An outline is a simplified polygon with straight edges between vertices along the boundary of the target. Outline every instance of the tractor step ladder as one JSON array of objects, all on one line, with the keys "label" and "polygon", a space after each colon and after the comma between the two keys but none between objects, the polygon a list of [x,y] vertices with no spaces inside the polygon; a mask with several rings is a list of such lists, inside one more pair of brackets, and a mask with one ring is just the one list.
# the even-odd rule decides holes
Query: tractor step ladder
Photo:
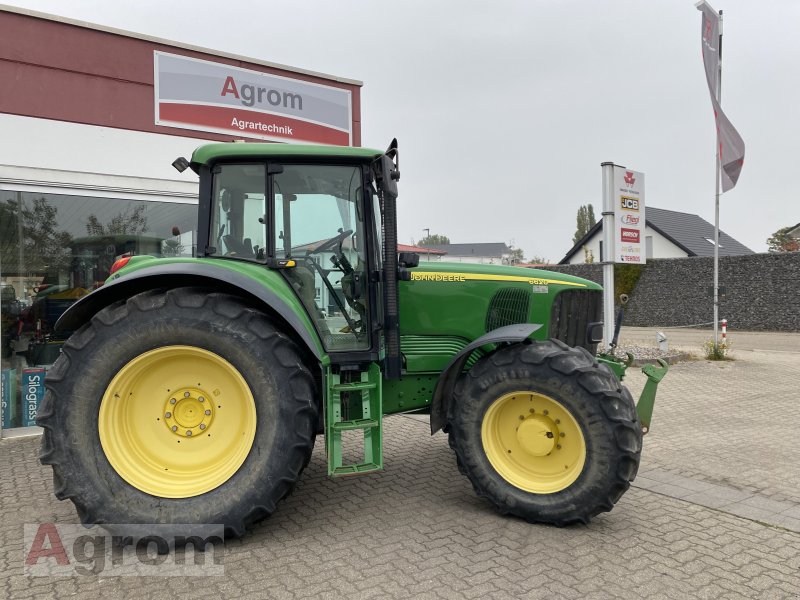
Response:
[{"label": "tractor step ladder", "polygon": [[[334,477],[360,474],[382,470],[382,377],[378,364],[372,363],[369,369],[360,373],[360,381],[341,383],[339,374],[332,372],[329,367],[326,374],[327,391],[325,421],[326,449],[329,475]],[[354,464],[343,464],[343,432],[363,430],[363,441],[364,455],[362,461]]]}]

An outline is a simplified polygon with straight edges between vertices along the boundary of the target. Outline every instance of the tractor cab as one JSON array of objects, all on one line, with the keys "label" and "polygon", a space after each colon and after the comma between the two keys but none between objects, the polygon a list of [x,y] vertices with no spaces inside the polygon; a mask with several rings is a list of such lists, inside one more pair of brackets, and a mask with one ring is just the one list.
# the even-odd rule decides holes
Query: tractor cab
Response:
[{"label": "tractor cab", "polygon": [[369,273],[380,270],[381,259],[376,225],[379,209],[370,170],[359,164],[307,164],[281,160],[260,163],[230,162],[218,164],[212,170],[210,239],[206,250],[209,256],[256,262],[282,272],[312,319],[325,350],[332,353],[370,350],[374,344],[370,324],[377,319],[375,298],[370,298]]}]

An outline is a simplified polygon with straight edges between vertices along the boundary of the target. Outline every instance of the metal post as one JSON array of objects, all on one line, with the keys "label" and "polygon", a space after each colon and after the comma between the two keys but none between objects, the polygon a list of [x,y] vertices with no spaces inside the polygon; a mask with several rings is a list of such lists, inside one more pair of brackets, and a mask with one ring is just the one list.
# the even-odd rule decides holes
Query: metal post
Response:
[{"label": "metal post", "polygon": [[603,347],[607,352],[610,348],[615,326],[614,305],[614,270],[615,256],[614,233],[615,229],[614,214],[614,170],[615,166],[613,162],[601,162],[602,172],[602,191],[603,209],[602,213],[603,249],[602,256],[603,274],[604,338]]},{"label": "metal post", "polygon": [[[718,342],[719,314],[719,208],[721,167],[720,154],[720,141],[718,132],[716,147],[716,164],[715,177],[716,181],[715,206],[714,258],[714,280],[713,303],[714,339],[714,345],[717,346]],[[718,62],[719,62],[717,86],[717,101],[721,107],[722,52],[722,12],[720,9],[719,14],[720,18],[719,29]]]}]

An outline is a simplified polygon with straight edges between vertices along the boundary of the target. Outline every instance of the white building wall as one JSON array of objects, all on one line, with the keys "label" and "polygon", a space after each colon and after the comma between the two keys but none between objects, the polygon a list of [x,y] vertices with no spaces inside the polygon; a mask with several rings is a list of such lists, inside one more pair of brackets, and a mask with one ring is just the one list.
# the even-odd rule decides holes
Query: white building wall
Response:
[{"label": "white building wall", "polygon": [[569,260],[569,264],[582,264],[586,263],[586,253],[583,248],[585,248],[592,253],[594,263],[600,262],[600,242],[602,239],[602,228],[598,233],[591,237],[583,247],[578,249]]},{"label": "white building wall", "polygon": [[653,258],[681,258],[688,257],[689,254],[659,233],[649,227],[646,227],[645,236],[652,236],[653,240]]},{"label": "white building wall", "polygon": [[[645,239],[651,235],[653,242],[653,258],[678,258],[687,257],[689,254],[677,246],[665,237],[650,227],[646,226],[642,243],[642,249],[645,250]],[[602,239],[602,227],[588,241],[585,245],[593,254],[595,263],[600,262],[600,242]],[[568,264],[581,264],[585,263],[584,251],[579,248],[570,259]]]},{"label": "white building wall", "polygon": [[448,254],[442,258],[443,261],[450,262],[457,262],[475,264],[495,264],[497,265],[508,264],[509,256],[505,256],[502,258],[471,255],[460,256]]},{"label": "white building wall", "polygon": [[13,140],[13,143],[0,144],[0,164],[87,173],[127,176],[174,181],[197,186],[198,177],[190,169],[179,174],[171,165],[172,161],[179,156],[190,158],[192,150],[206,142],[200,139],[141,132],[4,114],[0,114],[0,129],[5,140]]}]

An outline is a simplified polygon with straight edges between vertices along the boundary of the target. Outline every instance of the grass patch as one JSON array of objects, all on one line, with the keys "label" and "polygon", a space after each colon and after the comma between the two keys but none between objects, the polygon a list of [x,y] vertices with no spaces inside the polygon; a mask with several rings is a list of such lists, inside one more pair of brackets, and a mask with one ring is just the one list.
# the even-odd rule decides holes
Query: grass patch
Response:
[{"label": "grass patch", "polygon": [[703,344],[702,348],[706,359],[713,361],[733,360],[729,355],[731,348],[731,341],[716,342],[716,344],[713,339],[708,339]]}]

